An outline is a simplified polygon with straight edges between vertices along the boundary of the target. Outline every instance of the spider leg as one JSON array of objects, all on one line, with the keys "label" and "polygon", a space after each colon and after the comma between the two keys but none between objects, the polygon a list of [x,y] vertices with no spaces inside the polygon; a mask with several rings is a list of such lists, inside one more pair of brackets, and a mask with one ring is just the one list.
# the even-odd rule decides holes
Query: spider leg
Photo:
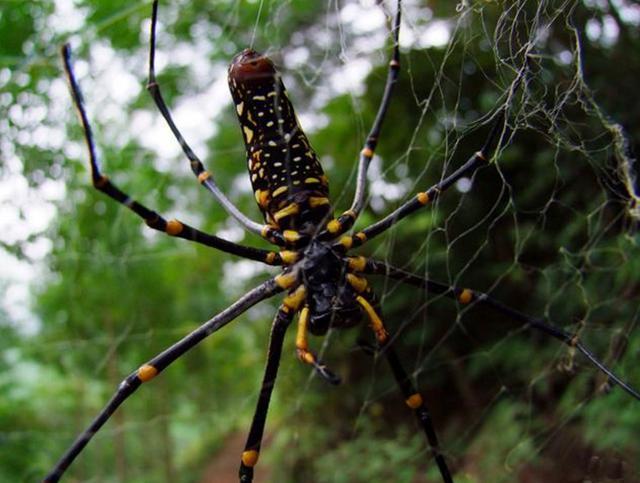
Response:
[{"label": "spider leg", "polygon": [[603,364],[591,351],[580,342],[579,337],[551,324],[547,320],[530,316],[514,309],[504,304],[484,293],[466,288],[461,288],[441,283],[401,270],[383,262],[362,257],[357,257],[349,261],[349,266],[356,264],[365,273],[383,275],[410,285],[426,289],[431,292],[456,299],[462,304],[476,303],[490,307],[499,312],[504,314],[517,321],[522,322],[526,326],[542,332],[560,341],[569,347],[582,353],[589,361],[593,365],[603,373],[613,382],[634,398],[640,401],[640,392],[617,376],[613,371]]},{"label": "spider leg", "polygon": [[149,227],[167,234],[205,245],[232,254],[273,265],[280,265],[284,262],[278,253],[237,244],[199,230],[177,220],[167,220],[159,214],[136,201],[122,191],[105,176],[101,173],[98,162],[92,130],[84,105],[82,94],[74,73],[71,61],[71,50],[69,45],[65,44],[62,49],[62,55],[66,74],[70,85],[73,101],[80,117],[89,153],[92,183],[94,187],[116,201],[127,207],[143,219]]},{"label": "spider leg", "polygon": [[342,246],[348,249],[360,246],[372,238],[382,233],[407,216],[433,202],[444,192],[463,177],[470,176],[479,168],[487,164],[492,152],[495,151],[495,145],[504,120],[505,107],[498,113],[483,147],[469,158],[465,163],[452,173],[435,184],[426,191],[419,193],[409,201],[403,204],[384,218],[360,231],[353,236],[346,236],[336,243],[336,247]]},{"label": "spider leg", "polygon": [[239,471],[239,481],[244,483],[253,481],[254,466],[257,464],[272,392],[274,387],[279,366],[285,334],[294,316],[305,296],[304,286],[299,286],[285,298],[274,319],[270,335],[267,359],[262,383],[254,415],[241,459]]},{"label": "spider leg", "polygon": [[336,219],[329,222],[326,230],[319,236],[331,238],[339,236],[353,226],[364,205],[367,178],[366,177],[370,162],[376,149],[382,127],[400,71],[399,37],[401,14],[401,0],[398,0],[392,27],[393,43],[393,51],[388,67],[388,72],[383,94],[375,119],[359,156],[359,161],[357,173],[356,190],[351,207]]},{"label": "spider leg", "polygon": [[307,329],[309,317],[309,307],[305,306],[300,313],[296,338],[296,350],[298,357],[303,363],[311,365],[322,378],[331,384],[336,385],[340,384],[341,380],[340,377],[333,373],[322,361],[318,360],[317,355],[308,348]]},{"label": "spider leg", "polygon": [[122,403],[144,383],[152,379],[168,366],[207,337],[232,321],[252,306],[282,291],[282,287],[277,283],[276,279],[271,279],[248,292],[231,305],[176,343],[157,355],[128,376],[119,385],[116,392],[106,405],[82,434],[81,433],[51,471],[45,478],[45,482],[49,483],[58,481],[66,470],[89,442]]},{"label": "spider leg", "polygon": [[391,343],[391,338],[383,323],[378,310],[374,308],[374,294],[366,287],[356,300],[362,307],[369,319],[380,349],[387,359],[395,379],[405,399],[407,406],[412,409],[427,438],[433,456],[440,472],[443,482],[448,483],[453,482],[450,470],[439,447],[439,441],[433,425],[432,418],[421,394],[416,390],[407,373],[403,367]]},{"label": "spider leg", "polygon": [[202,185],[209,190],[226,211],[250,232],[266,237],[267,230],[265,226],[250,219],[239,210],[226,196],[216,184],[211,174],[205,169],[203,164],[183,137],[172,118],[171,114],[162,96],[155,72],[155,58],[156,30],[158,7],[158,0],[153,1],[150,41],[149,62],[149,77],[147,88],[161,113],[181,147],[184,153],[189,160],[192,171]]}]

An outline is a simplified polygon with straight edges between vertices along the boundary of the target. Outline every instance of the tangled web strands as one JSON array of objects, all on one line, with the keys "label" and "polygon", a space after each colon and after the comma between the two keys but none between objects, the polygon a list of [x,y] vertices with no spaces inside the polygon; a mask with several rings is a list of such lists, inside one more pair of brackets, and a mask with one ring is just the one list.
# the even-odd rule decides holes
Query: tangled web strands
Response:
[{"label": "tangled web strands", "polygon": [[[456,286],[471,286],[526,313],[547,319],[578,337],[602,360],[629,381],[640,380],[634,362],[638,349],[638,195],[633,140],[640,138],[632,119],[638,111],[617,55],[636,44],[626,2],[520,2],[478,2],[432,2],[433,12],[419,2],[406,2],[401,37],[403,72],[370,170],[366,207],[358,226],[367,226],[455,170],[482,142],[497,111],[507,112],[489,167],[461,180],[430,209],[400,223],[367,247],[367,254],[409,271]],[[562,469],[597,473],[618,463],[632,473],[640,451],[635,440],[639,422],[629,414],[634,404],[575,352],[477,304],[463,307],[426,288],[419,295],[389,279],[376,285],[387,323],[393,328],[394,342],[416,385],[429,397],[444,453],[459,473],[507,479],[541,467],[556,475]],[[259,2],[256,9],[209,12],[226,42],[248,42],[280,56],[291,97],[331,180],[332,199],[338,209],[348,208],[357,175],[355,161],[381,93],[390,46],[374,36],[384,30],[384,23],[369,31],[357,23],[372,6],[318,2],[318,20],[294,22],[296,1],[280,3]],[[292,475],[302,465],[309,480],[334,481],[336,473],[379,478],[385,468],[362,469],[362,454],[382,455],[394,473],[436,474],[422,441],[396,399],[394,382],[384,366],[355,350],[357,333],[325,337],[322,357],[341,370],[345,383],[331,392],[293,363],[287,366],[286,348],[271,420],[277,431],[273,445],[298,444],[300,453],[272,451],[271,471]],[[113,473],[113,461],[129,461],[122,448],[139,448],[141,439],[159,447],[154,455],[140,454],[136,466],[118,470],[130,475],[149,468],[163,475],[196,471],[190,466],[180,431],[188,432],[190,442],[229,435],[253,409],[267,332],[266,315],[258,310],[219,334],[203,351],[165,374],[164,395],[150,387],[103,439],[97,438],[86,452],[92,476]],[[176,329],[175,321],[205,320],[211,316],[210,294],[222,287],[231,300],[248,288],[241,275],[246,265],[207,253],[215,262],[209,274],[191,251],[167,242],[141,240],[137,227],[128,229],[126,243],[117,244],[118,223],[101,230],[111,264],[96,258],[79,268],[90,281],[107,277],[120,283],[121,315],[92,325],[109,329],[100,349],[88,344],[78,357],[92,361],[86,367],[110,368],[117,347],[119,373],[188,331]],[[170,169],[137,160],[123,164],[140,196],[157,196],[195,218],[220,209],[185,183],[179,197],[153,179],[179,184],[181,161],[171,161]],[[222,122],[209,145],[214,170],[229,197],[234,178],[246,177],[237,126]],[[187,105],[221,73],[205,63],[207,53],[221,61],[225,56],[218,38],[191,65],[175,67],[181,72],[175,103]],[[185,35],[169,21],[197,26],[209,19],[169,4],[159,48],[169,58],[176,58]],[[115,127],[94,108],[104,150]],[[346,86],[354,71],[365,72],[376,65],[365,83]],[[104,161],[111,169],[121,153],[105,152]],[[100,392],[112,387],[104,378],[91,377]],[[141,415],[145,403],[154,405],[151,422]],[[231,197],[248,208],[252,193]],[[75,231],[69,246],[78,248],[82,233]],[[605,27],[613,21],[619,29],[615,39]],[[99,402],[87,401],[83,412],[92,413]],[[158,454],[168,454],[164,468],[157,464]],[[61,431],[59,448],[69,439],[68,431]],[[125,295],[142,291],[150,301]],[[124,225],[129,214],[111,214]],[[176,297],[190,310],[177,312]],[[565,446],[575,447],[575,454],[558,453]],[[235,230],[233,221],[215,228]],[[598,462],[585,471],[584,459]],[[148,186],[159,187],[156,194],[148,195]],[[163,293],[161,284],[178,288]],[[620,414],[614,422],[604,414]]]}]

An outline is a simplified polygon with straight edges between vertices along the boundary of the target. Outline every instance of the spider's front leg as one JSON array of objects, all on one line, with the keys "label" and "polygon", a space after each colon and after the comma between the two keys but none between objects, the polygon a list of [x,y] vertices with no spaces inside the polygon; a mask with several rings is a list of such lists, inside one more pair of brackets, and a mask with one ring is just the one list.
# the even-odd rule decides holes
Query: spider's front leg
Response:
[{"label": "spider's front leg", "polygon": [[285,334],[295,314],[304,301],[306,293],[304,286],[300,285],[296,288],[291,290],[285,298],[276,315],[272,325],[267,356],[267,361],[258,400],[250,429],[242,455],[239,471],[239,481],[245,483],[253,481],[254,466],[257,464],[272,392],[274,388],[280,361]]},{"label": "spider's front leg", "polygon": [[215,316],[182,339],[150,360],[124,379],[111,399],[82,434],[81,433],[43,481],[49,483],[57,482],[93,437],[97,433],[124,401],[136,391],[143,383],[151,380],[172,363],[207,337],[235,319],[255,304],[274,295],[283,289],[281,280],[277,278],[271,279],[250,291],[226,309]]},{"label": "spider's front leg", "polygon": [[74,73],[71,58],[71,50],[69,45],[65,44],[62,49],[62,55],[64,67],[71,91],[73,102],[79,114],[89,155],[89,164],[92,182],[93,186],[117,202],[127,207],[143,220],[151,228],[170,235],[199,243],[235,255],[273,265],[280,265],[284,263],[282,257],[277,253],[251,247],[243,246],[201,231],[178,220],[168,220],[155,211],[140,203],[121,190],[106,176],[100,171],[97,153],[90,121],[85,109],[81,90]]}]

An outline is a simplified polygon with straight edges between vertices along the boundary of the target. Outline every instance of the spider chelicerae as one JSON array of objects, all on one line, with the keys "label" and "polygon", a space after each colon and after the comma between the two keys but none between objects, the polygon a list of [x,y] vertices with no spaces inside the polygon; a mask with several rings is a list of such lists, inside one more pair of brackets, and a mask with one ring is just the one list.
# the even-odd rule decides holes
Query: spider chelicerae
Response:
[{"label": "spider chelicerae", "polygon": [[[149,381],[191,348],[259,302],[280,293],[285,295],[273,322],[265,371],[255,413],[240,462],[239,479],[244,482],[252,481],[254,467],[258,460],[270,400],[278,369],[286,330],[297,316],[296,350],[301,361],[313,367],[321,378],[334,385],[341,381],[310,348],[307,334],[324,335],[330,329],[348,328],[367,320],[378,344],[367,349],[378,351],[386,358],[408,407],[414,412],[444,482],[453,481],[452,472],[442,451],[424,397],[417,391],[394,350],[390,333],[383,320],[379,304],[364,275],[378,275],[397,280],[456,300],[461,304],[484,305],[560,341],[581,353],[613,382],[640,401],[640,394],[614,374],[571,334],[541,319],[528,316],[480,292],[433,281],[370,258],[348,255],[349,251],[363,245],[414,212],[429,205],[462,178],[470,176],[489,161],[496,151],[508,116],[507,105],[497,109],[484,145],[456,170],[425,191],[421,192],[379,221],[354,233],[350,231],[364,207],[368,167],[373,157],[400,70],[399,35],[402,2],[398,0],[392,26],[393,48],[384,91],[377,114],[359,158],[355,196],[350,208],[335,219],[329,195],[328,180],[316,155],[300,127],[278,71],[269,58],[249,49],[237,54],[229,68],[229,85],[245,142],[249,173],[256,201],[264,218],[264,223],[258,223],[245,216],[223,193],[180,133],[162,96],[155,74],[155,44],[158,4],[155,0],[152,10],[148,90],[182,148],[197,179],[244,228],[278,246],[277,252],[240,245],[204,232],[177,220],[169,220],[131,198],[102,174],[99,168],[90,124],[71,63],[70,46],[63,46],[63,59],[74,102],[79,112],[89,152],[92,182],[96,188],[133,211],[151,228],[255,261],[283,267],[282,273],[253,289],[194,331],[144,364],[122,381],[112,399],[62,457],[45,480],[58,481],[64,472],[120,405],[144,383]],[[517,89],[523,76],[518,76],[510,89]]]}]

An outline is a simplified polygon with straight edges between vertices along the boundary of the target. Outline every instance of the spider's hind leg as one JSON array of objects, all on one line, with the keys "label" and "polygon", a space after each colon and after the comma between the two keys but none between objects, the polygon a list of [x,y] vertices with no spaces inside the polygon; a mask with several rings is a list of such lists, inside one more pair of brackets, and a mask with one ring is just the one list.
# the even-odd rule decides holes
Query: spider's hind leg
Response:
[{"label": "spider's hind leg", "polygon": [[[369,319],[371,327],[376,336],[379,350],[386,358],[396,381],[402,393],[408,407],[412,409],[427,439],[432,454],[437,464],[444,483],[453,483],[452,477],[446,461],[440,449],[437,435],[434,428],[431,415],[424,401],[423,397],[415,388],[409,376],[400,361],[391,343],[391,338],[379,314],[379,309],[374,308],[375,302],[373,293],[368,290],[357,297],[357,301],[362,307]],[[366,352],[371,347],[367,344],[364,348]]]}]

